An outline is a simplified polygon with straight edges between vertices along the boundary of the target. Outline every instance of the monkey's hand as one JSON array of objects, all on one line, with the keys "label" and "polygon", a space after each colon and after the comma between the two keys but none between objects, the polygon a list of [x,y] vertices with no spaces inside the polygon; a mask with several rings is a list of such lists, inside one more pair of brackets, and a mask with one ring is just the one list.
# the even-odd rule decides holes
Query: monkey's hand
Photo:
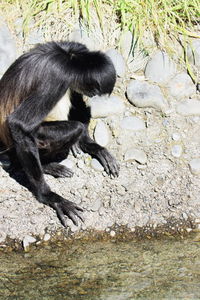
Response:
[{"label": "monkey's hand", "polygon": [[66,216],[73,221],[72,222],[76,225],[78,225],[77,220],[76,221],[77,217],[83,222],[83,218],[80,216],[79,212],[83,212],[83,209],[79,207],[74,203],[68,200],[67,200],[55,193],[50,191],[49,193],[44,196],[43,194],[42,198],[43,198],[41,202],[42,202],[49,205],[51,207],[56,210],[57,215],[61,222],[63,226],[67,227],[65,216]]},{"label": "monkey's hand", "polygon": [[96,156],[99,160],[103,166],[107,174],[114,176],[112,177],[117,177],[119,174],[119,165],[114,157],[109,153],[107,149],[103,148],[97,152]]}]

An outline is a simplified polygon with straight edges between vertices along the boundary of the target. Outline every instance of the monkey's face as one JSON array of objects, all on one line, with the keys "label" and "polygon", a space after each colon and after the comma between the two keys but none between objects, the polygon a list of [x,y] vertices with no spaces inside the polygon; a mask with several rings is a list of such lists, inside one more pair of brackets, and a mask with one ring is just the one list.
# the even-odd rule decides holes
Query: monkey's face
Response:
[{"label": "monkey's face", "polygon": [[89,84],[85,82],[86,83],[82,86],[79,86],[73,87],[73,90],[78,93],[88,97],[92,97],[97,95],[99,96],[103,95],[102,94],[99,88],[98,84],[93,84],[89,83]]}]

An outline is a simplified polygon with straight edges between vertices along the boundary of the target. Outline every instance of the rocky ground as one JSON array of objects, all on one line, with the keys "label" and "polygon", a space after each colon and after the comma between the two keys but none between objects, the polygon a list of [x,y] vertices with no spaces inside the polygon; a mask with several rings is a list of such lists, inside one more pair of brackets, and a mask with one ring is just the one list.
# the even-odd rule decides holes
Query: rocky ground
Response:
[{"label": "rocky ground", "polygon": [[[105,231],[114,236],[117,227],[124,226],[133,233],[138,227],[156,229],[161,226],[171,227],[171,220],[176,220],[171,229],[180,230],[182,226],[189,232],[193,227],[200,228],[200,202],[199,198],[200,190],[200,96],[197,86],[183,69],[165,53],[157,50],[150,57],[142,56],[138,67],[137,62],[127,60],[127,44],[130,40],[128,34],[121,42],[120,49],[109,49],[107,53],[112,59],[117,71],[118,77],[113,96],[106,98],[95,97],[88,100],[91,108],[92,118],[90,125],[90,133],[98,143],[108,148],[118,160],[120,167],[119,178],[110,178],[104,171],[101,165],[87,154],[82,153],[75,157],[71,154],[63,163],[72,169],[74,173],[72,178],[55,178],[45,175],[47,181],[53,191],[74,202],[84,209],[83,216],[84,222],[76,226],[68,219],[69,228],[64,230],[68,234],[69,230],[73,233],[89,230]],[[9,167],[9,162],[2,154],[0,172],[0,244],[4,245],[8,237],[13,240],[24,241],[24,245],[37,241],[33,238],[48,239],[56,232],[63,228],[52,209],[37,202],[28,189],[16,181],[21,175],[17,174],[14,180],[6,171]],[[12,38],[8,39],[2,26],[0,31],[0,50],[7,59],[7,65],[0,64],[2,74],[13,59],[14,46]],[[200,64],[200,40],[192,40],[194,53],[189,58],[195,70],[199,70]],[[1,47],[4,42],[5,47]]]}]

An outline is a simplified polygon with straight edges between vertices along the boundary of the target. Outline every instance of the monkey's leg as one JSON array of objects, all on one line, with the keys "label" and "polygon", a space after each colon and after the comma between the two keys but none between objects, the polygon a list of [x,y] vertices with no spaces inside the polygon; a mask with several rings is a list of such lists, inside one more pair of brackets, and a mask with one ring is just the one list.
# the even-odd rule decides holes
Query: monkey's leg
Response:
[{"label": "monkey's leg", "polygon": [[[50,105],[45,102],[52,100],[46,95],[44,96],[31,97],[21,103],[21,104],[8,118],[8,123],[11,133],[18,158],[30,182],[33,193],[39,201],[50,206],[55,209],[59,218],[64,226],[66,226],[65,215],[69,217],[77,225],[76,216],[82,219],[78,212],[83,210],[72,202],[65,199],[59,195],[51,191],[44,178],[42,166],[40,160],[39,153],[35,138],[35,134],[40,126],[41,121],[48,112],[47,110],[51,109]],[[76,140],[81,135],[84,129],[82,124],[79,122],[69,122],[68,139],[69,144],[71,144],[71,140],[76,136]]]},{"label": "monkey's leg", "polygon": [[46,122],[42,123],[35,135],[36,137],[36,142],[39,149],[40,158],[42,165],[44,173],[49,174],[55,177],[71,177],[74,173],[69,169],[61,164],[55,163],[61,161],[68,156],[69,150],[74,143],[76,143],[79,138],[79,134],[77,137],[77,129],[76,131],[77,121],[57,121],[55,122]]},{"label": "monkey's leg", "polygon": [[80,148],[85,152],[86,152],[92,156],[97,158],[100,161],[104,168],[107,174],[109,174],[115,177],[117,177],[119,174],[119,166],[115,158],[111,155],[107,149],[103,147],[98,144],[93,140],[89,137],[89,132],[88,134],[87,126],[86,128],[83,135],[82,135],[80,140],[79,143]]}]

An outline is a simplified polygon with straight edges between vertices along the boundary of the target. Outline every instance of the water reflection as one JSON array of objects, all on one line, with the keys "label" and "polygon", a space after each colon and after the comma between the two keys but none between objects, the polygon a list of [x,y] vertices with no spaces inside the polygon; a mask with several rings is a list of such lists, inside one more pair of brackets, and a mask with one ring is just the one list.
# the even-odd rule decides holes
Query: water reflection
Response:
[{"label": "water reflection", "polygon": [[48,246],[42,249],[32,251],[31,253],[0,253],[0,299],[23,299],[27,300],[32,299],[69,299],[114,300],[137,299],[200,299],[200,242],[193,238],[185,240],[178,240],[172,239],[123,242],[92,242],[83,244],[77,241],[72,245],[66,245],[61,247],[55,246]]}]

